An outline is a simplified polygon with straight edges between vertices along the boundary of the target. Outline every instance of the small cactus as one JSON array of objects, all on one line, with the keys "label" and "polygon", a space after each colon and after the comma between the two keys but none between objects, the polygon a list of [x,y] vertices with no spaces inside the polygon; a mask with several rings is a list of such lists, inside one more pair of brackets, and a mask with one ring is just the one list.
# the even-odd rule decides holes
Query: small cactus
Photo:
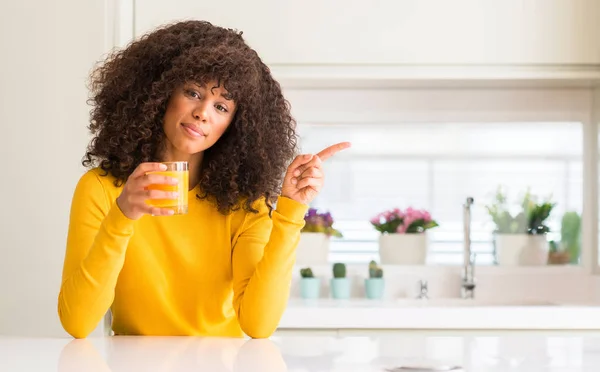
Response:
[{"label": "small cactus", "polygon": [[571,259],[571,263],[578,263],[581,247],[581,218],[577,212],[566,212],[563,216],[561,226],[561,243],[563,244],[564,248],[570,255]]},{"label": "small cactus", "polygon": [[372,278],[382,278],[383,276],[383,270],[379,267],[378,267],[376,262],[374,260],[369,263],[369,277]]},{"label": "small cactus", "polygon": [[345,264],[341,263],[335,263],[333,266],[333,274],[334,278],[345,278],[346,276],[346,268]]},{"label": "small cactus", "polygon": [[312,272],[311,268],[304,268],[300,269],[301,278],[314,278],[313,272]]}]

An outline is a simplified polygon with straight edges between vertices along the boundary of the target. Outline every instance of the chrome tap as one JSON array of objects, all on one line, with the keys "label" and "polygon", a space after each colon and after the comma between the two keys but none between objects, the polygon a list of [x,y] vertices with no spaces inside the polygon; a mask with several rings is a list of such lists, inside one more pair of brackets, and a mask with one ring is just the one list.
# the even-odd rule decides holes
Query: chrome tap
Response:
[{"label": "chrome tap", "polygon": [[464,212],[463,216],[464,224],[464,257],[462,277],[462,298],[474,298],[475,283],[474,268],[476,255],[471,253],[471,206],[475,200],[471,197],[468,197],[464,206]]},{"label": "chrome tap", "polygon": [[428,285],[427,281],[421,280],[419,282],[419,288],[420,286],[419,292],[419,296],[418,294],[417,299],[428,299]]}]

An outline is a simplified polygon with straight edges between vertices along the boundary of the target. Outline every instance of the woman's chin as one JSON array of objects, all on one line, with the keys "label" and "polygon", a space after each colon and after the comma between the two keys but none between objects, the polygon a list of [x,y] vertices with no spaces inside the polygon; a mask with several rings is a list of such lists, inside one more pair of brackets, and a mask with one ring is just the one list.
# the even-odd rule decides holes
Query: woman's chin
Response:
[{"label": "woman's chin", "polygon": [[178,144],[176,147],[178,151],[191,155],[204,151],[207,147],[206,145],[205,138],[199,139],[181,138]]},{"label": "woman's chin", "polygon": [[167,152],[180,154],[177,156],[190,156],[204,152],[209,147],[204,139],[200,140],[196,140],[185,137],[179,137],[174,141],[168,141]]},{"label": "woman's chin", "polygon": [[182,147],[180,151],[183,153],[191,156],[194,155],[204,152],[206,149],[206,147],[204,146],[198,146],[197,144],[194,146],[186,146]]}]

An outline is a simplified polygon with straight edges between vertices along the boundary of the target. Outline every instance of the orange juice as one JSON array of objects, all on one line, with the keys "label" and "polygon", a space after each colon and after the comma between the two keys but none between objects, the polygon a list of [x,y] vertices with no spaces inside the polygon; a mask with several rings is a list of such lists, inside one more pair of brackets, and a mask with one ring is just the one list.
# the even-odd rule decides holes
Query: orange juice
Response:
[{"label": "orange juice", "polygon": [[174,185],[160,184],[154,184],[147,187],[151,190],[174,191],[178,193],[178,197],[175,199],[148,199],[147,203],[157,207],[170,209],[174,211],[174,214],[186,214],[188,210],[188,199],[189,177],[189,172],[187,168],[187,162],[168,162],[170,163],[165,163],[169,169],[165,171],[148,172],[151,174],[158,174],[178,179],[178,183]]}]

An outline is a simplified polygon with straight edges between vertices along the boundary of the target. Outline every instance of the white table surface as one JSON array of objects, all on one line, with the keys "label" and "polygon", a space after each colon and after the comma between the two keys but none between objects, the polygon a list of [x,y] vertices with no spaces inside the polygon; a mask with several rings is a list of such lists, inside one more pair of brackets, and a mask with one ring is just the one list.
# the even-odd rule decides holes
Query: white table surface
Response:
[{"label": "white table surface", "polygon": [[448,331],[406,331],[402,332],[374,332],[361,335],[320,336],[316,334],[304,336],[283,334],[262,340],[181,337],[111,337],[76,340],[65,338],[26,338],[0,337],[0,371],[18,372],[23,371],[95,372],[198,371],[218,372],[223,371],[380,371],[402,365],[459,365],[466,371],[488,372],[493,371],[521,372],[526,371],[569,372],[600,371],[600,333],[551,332],[502,332],[498,333],[472,332],[452,333]]}]

